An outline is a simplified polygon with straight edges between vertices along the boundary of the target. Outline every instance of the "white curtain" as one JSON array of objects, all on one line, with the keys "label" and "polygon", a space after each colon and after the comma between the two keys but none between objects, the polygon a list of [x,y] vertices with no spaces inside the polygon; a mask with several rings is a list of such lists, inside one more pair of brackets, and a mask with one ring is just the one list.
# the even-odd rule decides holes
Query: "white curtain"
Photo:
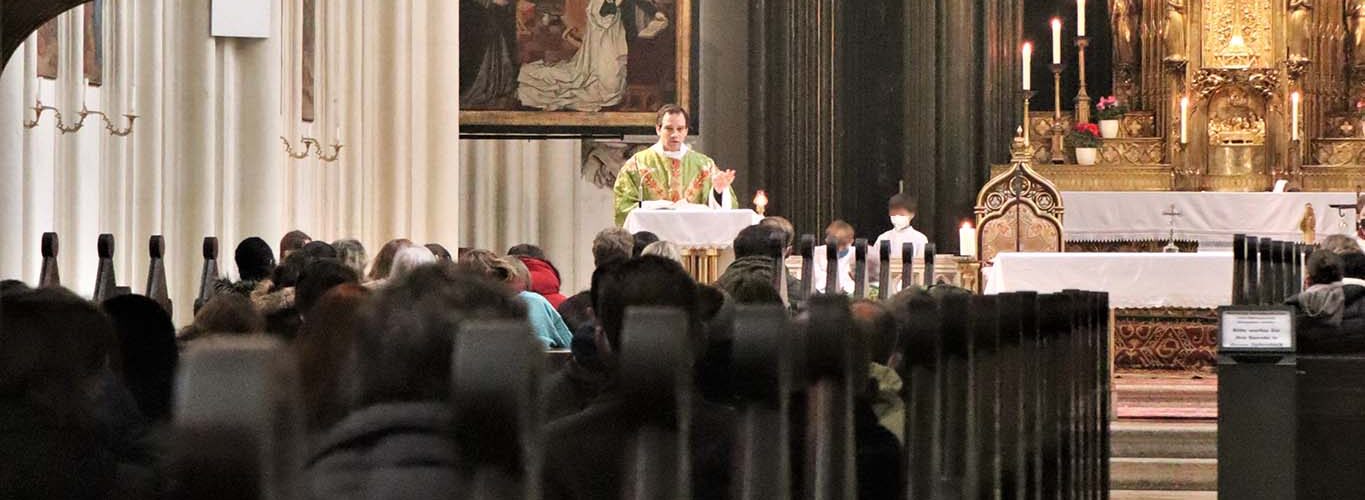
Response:
[{"label": "white curtain", "polygon": [[[373,250],[397,235],[458,246],[461,216],[457,110],[458,4],[443,0],[331,0],[318,2],[317,121],[306,125],[298,119],[300,2],[276,0],[273,19],[276,36],[260,40],[209,37],[210,0],[107,0],[104,86],[87,94],[90,108],[121,115],[136,88],[138,121],[128,138],[110,137],[93,117],[78,134],[58,134],[49,112],[34,130],[21,127],[39,85],[52,86],[45,103],[61,109],[69,122],[81,105],[81,7],[59,17],[61,75],[55,83],[36,79],[36,45],[31,41],[5,66],[0,83],[0,275],[36,282],[40,262],[39,241],[42,232],[57,231],[62,239],[60,263],[64,285],[86,296],[93,292],[97,234],[114,233],[118,244],[115,262],[119,284],[144,292],[147,266],[146,238],[153,234],[165,235],[167,273],[178,325],[188,322],[199,279],[201,239],[209,235],[220,237],[224,272],[233,274],[231,255],[237,240],[259,234],[274,245],[283,232],[299,227],[321,241],[356,236]],[[324,145],[334,142],[340,126],[344,148],[339,162],[288,159],[279,138],[317,137]]]},{"label": "white curtain", "polygon": [[561,291],[567,296],[590,287],[593,266],[591,243],[597,232],[613,225],[612,194],[610,189],[595,185],[581,175],[582,141],[560,138],[556,140],[462,140],[460,160],[462,212],[467,214],[460,240],[463,246],[488,249],[501,254],[514,244],[529,243],[542,247],[561,273]]}]

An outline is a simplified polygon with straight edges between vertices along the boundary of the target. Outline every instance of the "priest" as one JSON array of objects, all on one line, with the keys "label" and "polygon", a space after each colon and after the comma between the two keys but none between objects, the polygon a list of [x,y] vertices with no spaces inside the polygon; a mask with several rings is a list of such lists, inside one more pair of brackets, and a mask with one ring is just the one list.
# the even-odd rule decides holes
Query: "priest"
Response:
[{"label": "priest", "polygon": [[623,165],[614,184],[616,225],[622,226],[631,210],[650,203],[643,202],[687,203],[715,208],[738,208],[737,200],[731,185],[736,176],[734,170],[720,170],[712,159],[689,148],[685,143],[688,133],[688,113],[682,107],[669,103],[658,110],[656,120],[656,131],[660,141],[636,154]]}]

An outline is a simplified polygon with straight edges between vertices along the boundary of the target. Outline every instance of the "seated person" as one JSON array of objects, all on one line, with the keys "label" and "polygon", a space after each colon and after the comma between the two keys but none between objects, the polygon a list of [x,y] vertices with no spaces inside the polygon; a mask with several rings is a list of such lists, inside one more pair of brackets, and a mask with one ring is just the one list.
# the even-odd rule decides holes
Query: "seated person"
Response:
[{"label": "seated person", "polygon": [[1345,290],[1342,282],[1343,274],[1342,258],[1334,252],[1320,250],[1313,253],[1306,263],[1309,287],[1301,293],[1285,301],[1295,309],[1299,353],[1319,353],[1340,352],[1340,333],[1345,307]]},{"label": "seated person", "polygon": [[[550,423],[545,429],[544,494],[546,498],[577,499],[617,498],[622,492],[622,470],[631,440],[630,428],[640,423],[640,409],[632,407],[614,384],[608,383],[602,394],[583,411]],[[706,343],[700,308],[697,285],[680,265],[662,257],[645,256],[622,263],[610,271],[611,276],[599,277],[593,291],[595,309],[601,325],[596,341],[601,356],[612,356],[620,350],[626,309],[633,306],[660,306],[681,308],[690,318],[688,336],[694,353],[701,353]],[[691,398],[692,405],[691,478],[694,498],[728,498],[735,416],[732,410],[705,402],[695,391]]]},{"label": "seated person", "polygon": [[525,320],[525,307],[510,290],[481,276],[459,271],[448,265],[421,266],[378,291],[363,308],[352,353],[355,360],[352,384],[356,408],[321,437],[307,460],[303,484],[313,498],[378,498],[399,495],[406,498],[441,498],[457,488],[455,444],[452,437],[450,399],[451,355],[457,331],[466,320]]},{"label": "seated person", "polygon": [[744,228],[735,238],[733,244],[736,259],[729,265],[715,284],[739,304],[776,304],[782,302],[780,295],[774,285],[775,260],[771,246],[771,237],[777,230],[769,226],[757,224]]},{"label": "seated person", "polygon": [[[928,238],[910,225],[917,212],[917,200],[910,194],[902,192],[891,197],[888,202],[888,211],[892,229],[881,234],[869,249],[867,267],[869,283],[880,279],[880,246],[883,241],[891,242],[892,261],[901,261],[903,244],[908,243],[914,244],[914,256],[917,260],[923,257]],[[889,290],[884,296],[889,297],[900,289],[900,280],[893,277],[891,284],[887,284]]]},{"label": "seated person", "polygon": [[[841,293],[850,294],[854,291],[855,283],[853,276],[853,262],[855,257],[852,252],[852,247],[855,237],[853,226],[842,220],[834,220],[825,230],[826,239],[833,236],[836,240],[838,247],[838,284],[834,287],[829,289],[829,293]],[[827,293],[827,287],[825,282],[827,278],[826,245],[816,246],[813,253],[814,263],[811,279],[812,283],[812,290],[817,293]]]}]

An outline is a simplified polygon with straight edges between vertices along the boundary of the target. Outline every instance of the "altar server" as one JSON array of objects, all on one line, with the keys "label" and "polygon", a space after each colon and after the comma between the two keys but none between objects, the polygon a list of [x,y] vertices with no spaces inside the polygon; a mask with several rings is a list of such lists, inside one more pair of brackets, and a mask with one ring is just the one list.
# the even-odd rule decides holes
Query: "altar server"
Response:
[{"label": "altar server", "polygon": [[[891,241],[892,260],[899,260],[902,254],[901,249],[904,243],[912,243],[914,247],[914,255],[916,259],[922,258],[928,242],[928,237],[910,225],[917,213],[917,200],[913,195],[903,192],[892,196],[888,202],[888,214],[892,229],[881,234],[869,250],[868,271],[869,281],[874,282],[879,279],[880,263],[879,249],[882,241]],[[893,279],[889,286],[887,297],[899,290],[900,279]]]},{"label": "altar server", "polygon": [[[830,237],[836,238],[838,257],[838,279],[837,290],[830,290],[848,294],[853,293],[855,286],[853,275],[853,262],[855,258],[851,248],[855,238],[855,232],[853,226],[842,220],[836,220],[827,226],[825,233],[827,241]],[[826,251],[827,245],[816,246],[813,253],[814,263],[812,274],[812,288],[815,292],[826,293],[826,279],[827,272]]]}]

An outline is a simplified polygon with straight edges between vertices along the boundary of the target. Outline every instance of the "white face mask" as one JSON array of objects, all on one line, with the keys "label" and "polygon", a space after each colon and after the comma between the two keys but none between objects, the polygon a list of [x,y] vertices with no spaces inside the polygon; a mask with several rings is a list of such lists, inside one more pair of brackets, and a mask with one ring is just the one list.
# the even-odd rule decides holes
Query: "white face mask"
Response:
[{"label": "white face mask", "polygon": [[892,224],[895,229],[900,230],[905,228],[909,226],[911,221],[911,217],[903,215],[894,215],[889,217]]}]

